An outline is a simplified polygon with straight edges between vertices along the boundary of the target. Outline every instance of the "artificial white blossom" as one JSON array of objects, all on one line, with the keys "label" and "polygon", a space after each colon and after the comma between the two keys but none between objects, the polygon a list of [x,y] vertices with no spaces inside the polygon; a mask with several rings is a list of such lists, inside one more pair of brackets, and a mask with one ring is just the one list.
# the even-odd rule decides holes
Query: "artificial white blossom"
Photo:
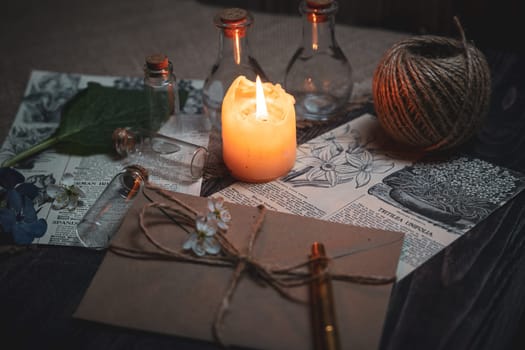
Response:
[{"label": "artificial white blossom", "polygon": [[192,250],[198,256],[202,256],[206,254],[206,253],[214,255],[219,253],[221,249],[220,244],[215,237],[216,232],[216,228],[215,223],[208,221],[206,217],[199,216],[196,220],[196,231],[190,234],[188,238],[183,245],[183,249],[188,250]]},{"label": "artificial white blossom", "polygon": [[69,173],[65,173],[60,181],[59,185],[53,184],[49,184],[46,189],[46,192],[49,197],[53,198],[52,208],[58,210],[66,208],[70,210],[74,210],[78,206],[79,202],[79,198],[85,197],[85,193],[77,186],[74,183],[74,176]]},{"label": "artificial white blossom", "polygon": [[231,220],[231,215],[229,211],[224,206],[224,200],[221,196],[217,198],[211,198],[208,202],[208,207],[209,211],[208,216],[208,220],[216,223],[217,227],[224,230],[228,230],[228,224]]}]

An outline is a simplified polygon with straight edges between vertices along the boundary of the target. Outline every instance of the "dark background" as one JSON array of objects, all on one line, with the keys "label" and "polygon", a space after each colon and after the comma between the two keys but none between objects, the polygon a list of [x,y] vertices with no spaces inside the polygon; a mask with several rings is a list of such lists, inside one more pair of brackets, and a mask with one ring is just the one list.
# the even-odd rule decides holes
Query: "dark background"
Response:
[{"label": "dark background", "polygon": [[[337,23],[361,26],[376,27],[418,34],[433,34],[457,37],[459,33],[452,17],[458,16],[468,39],[474,41],[478,47],[487,47],[507,51],[525,51],[525,42],[519,37],[525,30],[523,4],[516,0],[365,0],[339,0],[339,12],[336,16]],[[217,6],[229,6],[240,7],[251,10],[285,14],[298,14],[298,8],[299,0],[201,0],[202,3]]]}]

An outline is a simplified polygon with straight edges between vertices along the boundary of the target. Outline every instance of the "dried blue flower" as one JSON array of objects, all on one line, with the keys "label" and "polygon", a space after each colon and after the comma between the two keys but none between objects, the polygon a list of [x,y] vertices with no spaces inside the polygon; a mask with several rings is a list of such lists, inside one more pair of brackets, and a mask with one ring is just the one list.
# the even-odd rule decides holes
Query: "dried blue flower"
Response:
[{"label": "dried blue flower", "polygon": [[38,219],[36,211],[34,207],[33,200],[38,196],[38,188],[34,185],[29,183],[25,183],[25,177],[14,169],[4,167],[0,169],[0,198],[2,198],[0,208],[0,226],[4,234],[10,235],[10,237],[16,244],[30,244],[35,238],[42,237],[45,233],[47,229],[47,222],[43,219]]}]

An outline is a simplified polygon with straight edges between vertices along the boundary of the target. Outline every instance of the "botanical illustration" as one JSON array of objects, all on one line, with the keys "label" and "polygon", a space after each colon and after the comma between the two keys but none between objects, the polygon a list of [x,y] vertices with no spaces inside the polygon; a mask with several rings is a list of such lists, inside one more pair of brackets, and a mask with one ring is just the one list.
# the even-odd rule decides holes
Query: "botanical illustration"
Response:
[{"label": "botanical illustration", "polygon": [[25,96],[21,105],[23,118],[23,121],[27,123],[32,122],[57,123],[60,121],[61,110],[66,101],[78,92],[78,86],[80,79],[79,75],[55,73],[47,73],[29,87],[29,91]]},{"label": "botanical illustration", "polygon": [[181,112],[188,114],[202,114],[203,112],[202,96],[200,88],[195,87],[195,81],[182,79],[178,81],[179,94],[180,102],[180,106]]},{"label": "botanical illustration", "polygon": [[472,158],[465,156],[458,156],[450,159],[432,160],[422,161],[387,176],[382,182],[370,188],[369,193],[401,209],[411,211],[427,221],[432,222],[452,232],[459,233],[470,228],[483,219],[517,193],[525,187],[525,177],[520,174],[476,158]]},{"label": "botanical illustration", "polygon": [[[11,129],[3,148],[0,150],[0,164],[4,161],[28,149],[34,145],[50,137],[55,132],[56,127],[53,123],[52,125],[40,127],[22,126],[15,126]],[[33,169],[35,158],[30,158],[18,164],[18,168]]]},{"label": "botanical illustration", "polygon": [[379,149],[374,148],[373,139],[363,140],[360,132],[347,126],[342,132],[337,134],[333,132],[315,142],[307,143],[308,148],[306,154],[298,156],[295,168],[286,176],[282,180],[291,184],[295,187],[301,186],[322,187],[334,187],[344,183],[353,182],[356,189],[368,185],[374,174],[385,174],[394,167],[393,161],[384,156]]},{"label": "botanical illustration", "polygon": [[143,78],[137,77],[118,77],[120,78],[116,78],[113,82],[113,86],[120,89],[132,89],[136,90],[141,89],[144,87],[144,82]]}]

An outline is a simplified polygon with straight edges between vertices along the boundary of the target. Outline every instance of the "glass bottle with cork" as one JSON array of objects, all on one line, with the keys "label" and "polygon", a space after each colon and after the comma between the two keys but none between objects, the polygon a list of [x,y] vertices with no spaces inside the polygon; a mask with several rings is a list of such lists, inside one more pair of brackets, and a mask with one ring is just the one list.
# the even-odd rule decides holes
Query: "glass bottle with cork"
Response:
[{"label": "glass bottle with cork", "polygon": [[146,169],[138,165],[134,164],[126,167],[114,176],[107,186],[85,214],[77,226],[76,231],[77,237],[83,246],[94,249],[104,249],[108,247],[110,241],[118,229],[125,215],[144,185],[148,180],[148,173]]},{"label": "glass bottle with cork", "polygon": [[150,115],[148,129],[154,131],[158,131],[169,118],[179,113],[179,102],[176,78],[173,72],[173,67],[166,54],[153,54],[145,57],[144,74],[144,85],[148,96]]},{"label": "glass bottle with cork", "polygon": [[181,139],[172,137],[140,128],[128,128],[116,128],[112,136],[115,150],[120,157],[122,157],[124,163],[139,164],[145,166],[149,169],[150,175],[168,180],[172,183],[192,182],[197,180],[202,177],[208,154],[207,148]]},{"label": "glass bottle with cork", "polygon": [[334,0],[303,0],[298,7],[303,19],[302,42],[290,61],[286,69],[284,84],[285,89],[295,97],[296,101],[295,105],[297,118],[318,121],[329,119],[342,111],[349,100],[353,89],[353,73],[351,65],[336,41],[335,34],[335,15],[338,9],[338,3]]},{"label": "glass bottle with cork", "polygon": [[234,79],[240,75],[243,75],[254,82],[258,74],[263,82],[268,80],[266,75],[256,60],[251,54],[248,42],[248,31],[254,20],[252,15],[246,10],[239,8],[229,8],[221,11],[214,17],[214,24],[220,29],[219,42],[218,57],[205,81],[203,88],[203,98],[204,110],[214,127],[221,129],[221,109],[223,97]]}]

